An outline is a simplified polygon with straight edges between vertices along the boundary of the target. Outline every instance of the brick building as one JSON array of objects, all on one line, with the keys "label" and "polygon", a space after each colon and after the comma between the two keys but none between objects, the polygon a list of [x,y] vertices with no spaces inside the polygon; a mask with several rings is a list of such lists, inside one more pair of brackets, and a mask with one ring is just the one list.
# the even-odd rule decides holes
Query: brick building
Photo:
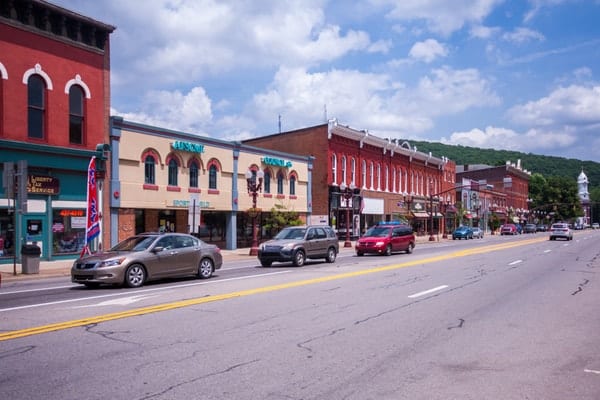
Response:
[{"label": "brick building", "polygon": [[4,248],[0,253],[8,262],[24,242],[35,242],[42,248],[42,259],[52,259],[76,255],[81,250],[85,236],[86,182],[88,165],[92,156],[105,158],[108,144],[108,125],[110,102],[110,53],[109,36],[116,28],[43,1],[35,0],[8,1],[0,0],[0,169],[8,162],[27,164],[28,196],[26,212],[11,213],[13,203],[7,194],[9,182],[3,182],[0,194],[0,238]]},{"label": "brick building", "polygon": [[341,125],[334,119],[325,124],[246,140],[246,144],[314,157],[313,178],[312,223],[326,223],[337,229],[340,237],[344,237],[348,225],[352,237],[356,237],[369,226],[380,221],[409,220],[419,232],[428,232],[432,218],[431,209],[432,204],[434,228],[437,233],[443,227],[441,210],[454,199],[455,164],[446,158],[439,158],[418,151],[408,143],[379,138],[363,130],[357,130]]}]

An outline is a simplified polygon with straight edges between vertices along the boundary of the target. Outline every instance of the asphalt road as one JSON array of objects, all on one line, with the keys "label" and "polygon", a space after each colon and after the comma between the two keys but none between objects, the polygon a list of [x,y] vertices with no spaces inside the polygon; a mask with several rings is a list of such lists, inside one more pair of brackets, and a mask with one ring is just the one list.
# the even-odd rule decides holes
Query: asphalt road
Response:
[{"label": "asphalt road", "polygon": [[544,235],[490,238],[419,247],[414,254],[385,257],[341,256],[335,264],[314,263],[298,269],[284,265],[260,269],[254,261],[230,265],[209,281],[179,280],[149,285],[138,290],[114,289],[87,290],[56,279],[0,296],[0,398],[9,399],[385,399],[600,399],[600,281],[600,231],[578,232],[573,241],[548,241]]}]

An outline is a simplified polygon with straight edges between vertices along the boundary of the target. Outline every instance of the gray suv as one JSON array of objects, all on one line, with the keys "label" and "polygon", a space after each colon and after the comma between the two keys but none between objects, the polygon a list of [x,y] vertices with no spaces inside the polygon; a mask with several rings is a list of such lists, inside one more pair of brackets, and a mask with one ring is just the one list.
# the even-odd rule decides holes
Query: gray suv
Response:
[{"label": "gray suv", "polygon": [[263,267],[269,267],[274,262],[291,262],[296,266],[303,266],[307,259],[316,259],[323,258],[326,262],[331,263],[335,262],[339,249],[339,242],[336,233],[331,227],[327,226],[315,225],[317,226],[300,226],[286,227],[276,235],[273,239],[263,243],[259,246],[258,255],[258,259]]}]

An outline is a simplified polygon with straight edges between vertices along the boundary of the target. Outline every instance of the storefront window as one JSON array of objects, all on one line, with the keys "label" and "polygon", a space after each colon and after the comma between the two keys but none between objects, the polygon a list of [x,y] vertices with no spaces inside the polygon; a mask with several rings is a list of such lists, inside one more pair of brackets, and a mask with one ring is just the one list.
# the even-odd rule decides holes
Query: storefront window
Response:
[{"label": "storefront window", "polygon": [[14,223],[14,214],[8,212],[8,209],[0,209],[0,257],[12,257],[14,254],[14,239],[13,241],[14,233],[13,225]]},{"label": "storefront window", "polygon": [[53,216],[52,232],[53,244],[53,253],[58,254],[77,253],[81,251],[85,244],[86,215],[84,209],[53,209]]}]

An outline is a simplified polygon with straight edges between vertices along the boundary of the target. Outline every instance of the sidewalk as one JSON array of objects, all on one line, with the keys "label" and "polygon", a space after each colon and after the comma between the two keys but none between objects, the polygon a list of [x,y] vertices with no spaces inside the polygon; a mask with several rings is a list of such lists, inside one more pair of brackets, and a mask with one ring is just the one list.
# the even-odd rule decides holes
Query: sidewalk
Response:
[{"label": "sidewalk", "polygon": [[[70,276],[70,270],[74,260],[73,258],[68,260],[46,261],[40,261],[39,274],[22,274],[22,267],[20,263],[16,263],[16,275],[14,275],[14,265],[12,262],[7,264],[0,264],[0,289],[4,283],[18,281],[53,277]],[[250,248],[239,248],[234,250],[228,250],[222,249],[223,263],[242,260],[256,259],[256,256],[249,256]],[[429,241],[429,236],[425,235],[416,237],[417,246],[436,243],[448,240],[435,236],[436,241]],[[352,247],[344,247],[344,241],[340,241],[340,254],[354,253],[354,248],[355,242],[352,242]]]}]

